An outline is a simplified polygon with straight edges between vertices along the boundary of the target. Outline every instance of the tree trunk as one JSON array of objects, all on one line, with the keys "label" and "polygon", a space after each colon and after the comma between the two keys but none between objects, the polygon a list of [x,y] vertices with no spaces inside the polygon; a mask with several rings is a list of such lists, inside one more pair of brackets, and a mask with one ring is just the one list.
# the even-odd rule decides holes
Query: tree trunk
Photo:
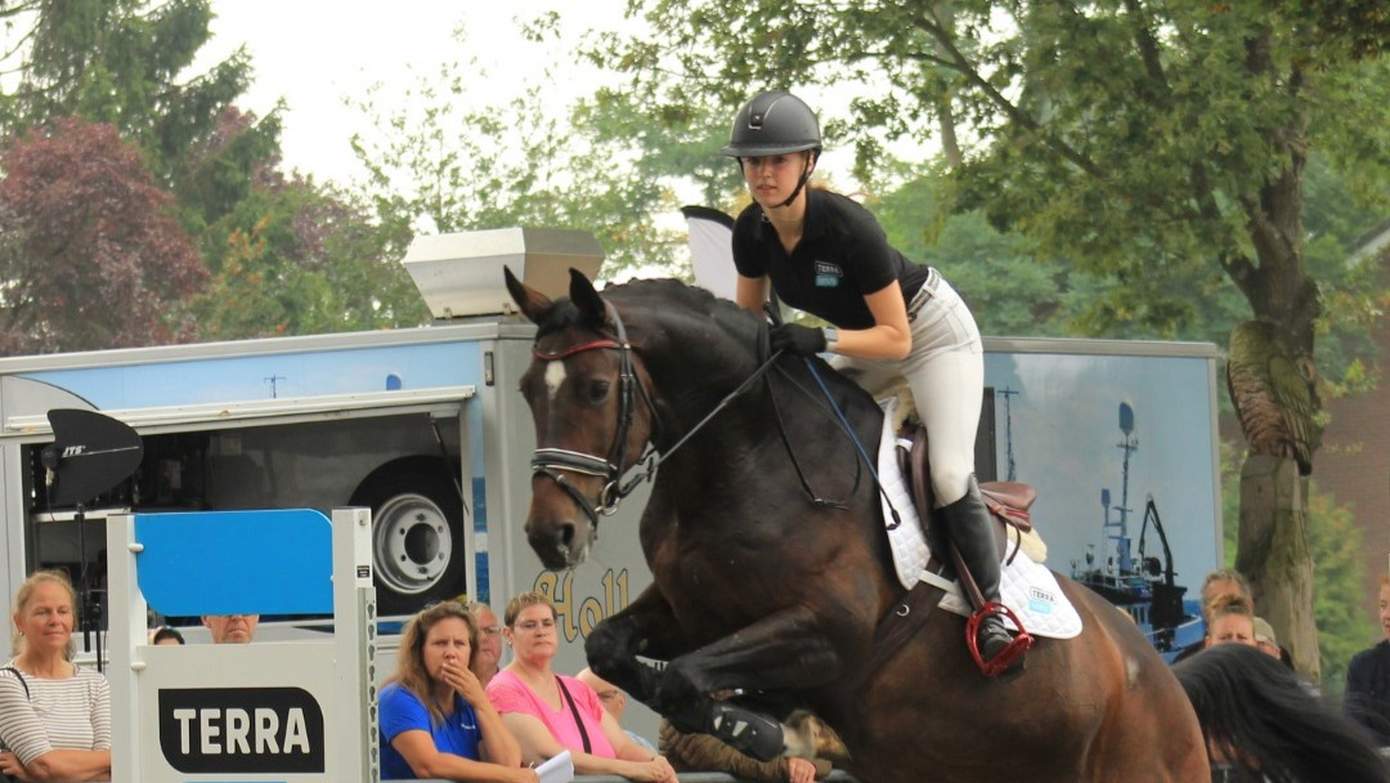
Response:
[{"label": "tree trunk", "polygon": [[955,118],[948,98],[939,101],[937,109],[942,151],[950,170],[955,171],[963,164],[963,155],[959,145],[955,128]]},{"label": "tree trunk", "polygon": [[[937,115],[943,154],[951,171],[957,171],[963,163],[963,157],[959,144],[955,127],[956,122],[951,104],[951,97],[955,90],[950,90],[937,101]],[[939,25],[950,34],[954,34],[954,12],[949,2],[942,0],[933,4],[932,12]],[[935,47],[936,54],[944,59],[947,55],[939,43]]]},{"label": "tree trunk", "polygon": [[1250,580],[1257,613],[1272,624],[1281,644],[1290,651],[1296,670],[1314,682],[1320,680],[1320,658],[1317,629],[1313,612],[1313,567],[1306,534],[1307,508],[1305,488],[1293,459],[1262,454],[1249,455],[1242,467],[1237,569]]}]

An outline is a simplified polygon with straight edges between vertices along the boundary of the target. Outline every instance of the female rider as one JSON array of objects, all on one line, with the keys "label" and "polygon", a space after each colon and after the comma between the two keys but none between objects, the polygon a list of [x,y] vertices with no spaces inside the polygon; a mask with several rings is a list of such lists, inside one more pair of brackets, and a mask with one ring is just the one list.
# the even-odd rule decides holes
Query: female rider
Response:
[{"label": "female rider", "polygon": [[[739,306],[760,315],[772,289],[782,301],[832,323],[832,328],[818,329],[790,323],[772,328],[772,348],[803,356],[831,351],[833,363],[871,390],[897,378],[906,378],[928,436],[931,483],[939,513],[987,601],[998,602],[1000,570],[992,521],[973,476],[974,444],[984,391],[981,335],[967,306],[934,268],[911,262],[887,243],[885,234],[871,213],[849,198],[823,190],[805,188],[822,148],[818,120],[808,105],[785,91],[766,91],[754,97],[737,113],[724,154],[738,160],[753,200],[735,222],[732,250],[738,273],[736,296]],[[976,634],[981,657],[987,662],[1008,647],[1012,638],[998,615],[987,614]]]}]

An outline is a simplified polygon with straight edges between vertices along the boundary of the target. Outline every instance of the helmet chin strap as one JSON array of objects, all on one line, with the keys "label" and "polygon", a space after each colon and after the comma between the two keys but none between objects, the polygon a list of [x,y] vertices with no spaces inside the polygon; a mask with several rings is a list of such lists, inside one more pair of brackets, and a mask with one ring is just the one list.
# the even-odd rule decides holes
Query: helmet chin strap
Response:
[{"label": "helmet chin strap", "polygon": [[811,173],[815,158],[819,156],[813,151],[804,161],[803,166],[803,171],[799,178],[798,183],[789,197],[777,206],[783,208],[790,206],[796,199],[808,181]]}]

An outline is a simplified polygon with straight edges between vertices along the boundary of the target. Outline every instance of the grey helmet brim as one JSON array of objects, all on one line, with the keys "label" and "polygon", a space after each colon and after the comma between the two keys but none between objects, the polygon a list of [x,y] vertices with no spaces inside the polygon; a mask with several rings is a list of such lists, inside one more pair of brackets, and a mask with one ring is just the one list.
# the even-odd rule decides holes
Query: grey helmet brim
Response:
[{"label": "grey helmet brim", "polygon": [[740,158],[747,157],[760,157],[793,153],[808,150],[818,150],[822,146],[818,140],[795,143],[773,144],[728,144],[721,148],[721,155],[728,157]]}]

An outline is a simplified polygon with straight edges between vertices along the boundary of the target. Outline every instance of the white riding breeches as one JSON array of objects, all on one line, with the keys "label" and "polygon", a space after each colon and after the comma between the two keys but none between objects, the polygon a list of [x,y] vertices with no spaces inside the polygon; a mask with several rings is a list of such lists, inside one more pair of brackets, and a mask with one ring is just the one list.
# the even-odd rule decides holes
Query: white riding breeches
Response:
[{"label": "white riding breeches", "polygon": [[973,316],[956,291],[935,271],[908,305],[912,347],[905,360],[867,359],[836,355],[829,362],[875,396],[905,377],[910,387],[917,411],[929,434],[928,456],[936,508],[940,508],[965,496],[974,467],[976,433],[983,399],[983,351],[981,337]]}]

